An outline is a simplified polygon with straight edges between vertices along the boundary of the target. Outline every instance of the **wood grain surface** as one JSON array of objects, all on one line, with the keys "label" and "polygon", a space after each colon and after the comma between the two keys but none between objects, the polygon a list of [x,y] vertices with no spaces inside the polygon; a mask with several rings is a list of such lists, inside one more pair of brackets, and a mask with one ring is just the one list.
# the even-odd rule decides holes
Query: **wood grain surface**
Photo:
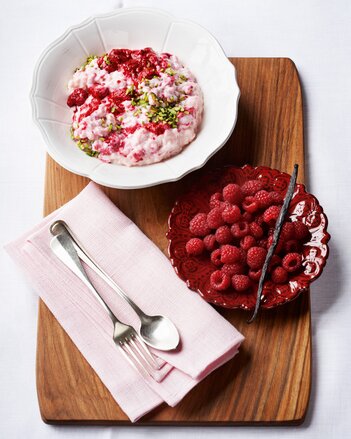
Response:
[{"label": "wood grain surface", "polygon": [[[205,379],[174,408],[163,405],[144,417],[136,424],[181,425],[208,424],[208,425],[301,423],[305,415],[309,399],[311,379],[311,345],[309,293],[305,293],[293,302],[277,309],[263,312],[253,324],[246,324],[247,314],[242,310],[217,310],[247,337],[238,356]],[[188,189],[199,176],[210,169],[225,164],[241,164],[267,165],[290,173],[295,162],[300,164],[299,182],[304,182],[303,119],[301,90],[295,65],[288,59],[254,59],[233,58],[241,91],[238,121],[234,132],[228,142],[202,169],[187,176],[180,181],[140,190],[124,190],[104,189],[107,194],[166,254],[167,245],[166,234],[168,215],[177,196]],[[37,388],[41,414],[44,422],[52,423],[131,424],[100,380],[42,301],[39,305],[37,352]],[[44,215],[48,214],[68,201],[82,190],[89,181],[67,171],[47,157]]]}]

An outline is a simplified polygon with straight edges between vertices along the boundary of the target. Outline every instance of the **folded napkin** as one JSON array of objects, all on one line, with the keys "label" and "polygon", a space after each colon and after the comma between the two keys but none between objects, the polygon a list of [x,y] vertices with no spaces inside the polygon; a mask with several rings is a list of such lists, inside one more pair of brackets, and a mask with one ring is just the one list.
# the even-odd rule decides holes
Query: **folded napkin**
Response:
[{"label": "folded napkin", "polygon": [[[173,407],[203,378],[234,356],[244,337],[198,295],[189,290],[174,272],[170,263],[160,250],[109,200],[96,184],[90,183],[79,195],[64,206],[51,214],[29,232],[5,248],[25,273],[38,293],[108,389],[115,400],[133,422],[163,402]],[[161,382],[144,378],[130,366],[112,340],[112,324],[109,317],[86,287],[51,251],[49,244],[52,237],[49,231],[50,224],[57,219],[64,220],[87,251],[97,262],[147,314],[163,314],[170,318],[179,330],[181,341],[180,348],[172,352],[152,351],[165,362],[167,372]],[[86,268],[90,279],[120,320],[137,328],[139,323],[138,318],[129,306],[91,270]]]}]

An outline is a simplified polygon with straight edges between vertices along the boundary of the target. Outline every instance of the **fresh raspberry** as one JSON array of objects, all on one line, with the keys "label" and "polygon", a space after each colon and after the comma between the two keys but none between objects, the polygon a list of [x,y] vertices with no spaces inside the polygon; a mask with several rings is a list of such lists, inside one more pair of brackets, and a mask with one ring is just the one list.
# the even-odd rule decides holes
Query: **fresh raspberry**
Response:
[{"label": "fresh raspberry", "polygon": [[222,213],[227,207],[231,206],[232,205],[228,202],[226,201],[221,201],[219,206],[218,206]]},{"label": "fresh raspberry", "polygon": [[241,256],[239,262],[242,264],[246,264],[247,254],[247,253],[244,249],[240,248],[239,248]]},{"label": "fresh raspberry", "polygon": [[204,244],[202,240],[198,238],[191,238],[186,244],[186,250],[189,255],[200,255],[204,250]]},{"label": "fresh raspberry", "polygon": [[223,201],[222,194],[218,192],[213,194],[212,194],[210,198],[209,205],[211,209],[216,208],[214,207],[219,207],[222,201]]},{"label": "fresh raspberry", "polygon": [[234,223],[231,227],[231,232],[234,237],[239,239],[249,234],[249,224],[245,221],[240,221],[236,223]]},{"label": "fresh raspberry", "polygon": [[212,288],[218,291],[222,291],[227,289],[230,285],[230,283],[231,279],[229,275],[225,273],[220,270],[216,270],[211,274],[210,278],[210,282],[211,288]]},{"label": "fresh raspberry", "polygon": [[243,200],[242,205],[243,209],[248,212],[251,213],[252,213],[256,212],[259,208],[260,207],[258,202],[254,199],[254,196],[248,196]]},{"label": "fresh raspberry", "polygon": [[229,224],[232,224],[240,220],[241,216],[240,208],[236,205],[234,205],[228,204],[222,212],[222,217],[225,222]]},{"label": "fresh raspberry", "polygon": [[249,249],[247,253],[247,263],[251,269],[257,270],[261,268],[262,268],[263,265],[267,254],[267,252],[264,248],[255,246]]},{"label": "fresh raspberry", "polygon": [[273,255],[271,259],[268,267],[268,271],[270,272],[276,267],[280,265],[281,265],[281,259],[278,255],[274,254]]},{"label": "fresh raspberry", "polygon": [[250,233],[251,233],[253,237],[257,238],[261,238],[263,235],[263,230],[261,226],[255,222],[251,222],[249,225]]},{"label": "fresh raspberry", "polygon": [[249,278],[256,283],[258,283],[261,277],[262,273],[262,269],[254,270],[250,269],[248,273]]},{"label": "fresh raspberry", "polygon": [[[281,237],[280,237],[278,241],[277,245],[275,249],[275,253],[279,253],[283,250],[284,242]],[[267,249],[270,248],[273,242],[273,234],[269,236],[267,240]]]},{"label": "fresh raspberry", "polygon": [[239,248],[231,245],[223,245],[221,248],[221,262],[224,264],[232,264],[239,261],[241,257],[241,254]]},{"label": "fresh raspberry", "polygon": [[70,107],[77,106],[81,106],[85,102],[89,95],[87,91],[88,90],[86,90],[82,88],[76,88],[68,97],[67,101],[67,105]]},{"label": "fresh raspberry", "polygon": [[262,226],[264,224],[263,215],[264,214],[257,216],[255,220],[256,223],[260,226]]},{"label": "fresh raspberry", "polygon": [[106,87],[96,85],[89,88],[89,90],[90,94],[95,98],[100,99],[100,100],[106,97],[109,93],[109,89],[110,88]]},{"label": "fresh raspberry", "polygon": [[245,222],[251,223],[253,220],[253,215],[250,213],[246,211],[242,214],[242,220],[247,221]]},{"label": "fresh raspberry", "polygon": [[217,207],[213,209],[207,214],[207,222],[208,226],[212,229],[216,229],[221,226],[224,225],[224,221],[222,217],[222,212],[220,207]]},{"label": "fresh raspberry", "polygon": [[193,235],[198,236],[204,236],[209,235],[211,231],[207,223],[207,215],[204,213],[199,213],[194,216],[194,218],[190,221],[189,228],[190,231]]},{"label": "fresh raspberry", "polygon": [[243,274],[245,270],[245,268],[243,264],[236,262],[237,263],[229,264],[224,264],[222,268],[221,269],[222,271],[230,276],[232,276],[236,274]]},{"label": "fresh raspberry", "polygon": [[267,249],[267,247],[268,239],[266,238],[264,238],[257,241],[257,246]]},{"label": "fresh raspberry", "polygon": [[251,286],[251,282],[250,278],[246,275],[242,275],[238,274],[240,275],[233,275],[232,280],[232,285],[235,290],[239,292],[245,291],[249,289]]},{"label": "fresh raspberry", "polygon": [[247,251],[250,250],[248,249],[257,245],[255,238],[251,235],[247,235],[241,239],[240,242],[240,247],[245,250]]},{"label": "fresh raspberry", "polygon": [[223,199],[233,204],[238,204],[242,201],[243,195],[240,186],[236,184],[229,184],[223,188]]},{"label": "fresh raspberry", "polygon": [[232,235],[229,226],[225,225],[220,227],[216,230],[215,235],[216,239],[219,244],[229,244],[232,240]]},{"label": "fresh raspberry", "polygon": [[246,181],[242,186],[241,189],[244,196],[252,196],[256,194],[259,191],[263,189],[263,183],[259,180],[248,180],[250,181]]},{"label": "fresh raspberry", "polygon": [[221,260],[221,249],[217,249],[212,252],[210,257],[211,261],[215,266],[219,266],[222,265]]},{"label": "fresh raspberry", "polygon": [[281,284],[285,283],[288,279],[288,273],[283,267],[279,266],[275,268],[271,274],[271,278],[273,282],[277,284]]},{"label": "fresh raspberry", "polygon": [[216,235],[210,234],[206,236],[205,236],[203,240],[204,245],[205,249],[209,251],[213,251],[216,247],[217,242],[215,236]]},{"label": "fresh raspberry", "polygon": [[283,258],[282,263],[282,265],[285,270],[289,272],[294,272],[298,270],[301,266],[302,262],[302,256],[298,253],[289,253]]},{"label": "fresh raspberry", "polygon": [[284,222],[282,226],[280,236],[285,240],[283,241],[288,241],[292,239],[294,239],[295,234],[294,230],[295,230],[293,223],[289,222]]},{"label": "fresh raspberry", "polygon": [[297,240],[303,240],[310,236],[310,233],[308,227],[303,223],[299,221],[295,221],[294,223],[293,221],[294,229],[294,235]]},{"label": "fresh raspberry", "polygon": [[281,194],[275,191],[273,191],[269,193],[270,199],[272,204],[279,205],[283,203],[283,198]]},{"label": "fresh raspberry", "polygon": [[300,243],[296,240],[289,240],[285,242],[283,247],[285,252],[288,253],[299,253],[301,249]]},{"label": "fresh raspberry", "polygon": [[264,221],[269,225],[274,225],[279,216],[281,209],[279,206],[276,206],[274,205],[267,208],[264,213],[263,216]]},{"label": "fresh raspberry", "polygon": [[259,203],[260,208],[266,208],[270,206],[271,204],[270,193],[265,190],[259,190],[254,196],[255,200]]}]

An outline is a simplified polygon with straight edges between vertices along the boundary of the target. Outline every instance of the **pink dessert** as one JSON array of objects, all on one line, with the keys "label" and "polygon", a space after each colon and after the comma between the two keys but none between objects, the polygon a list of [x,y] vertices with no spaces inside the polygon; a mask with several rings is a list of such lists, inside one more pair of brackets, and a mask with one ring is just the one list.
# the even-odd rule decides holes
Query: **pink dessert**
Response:
[{"label": "pink dessert", "polygon": [[84,152],[105,162],[131,166],[146,165],[162,161],[179,153],[195,138],[201,122],[203,109],[203,99],[201,90],[193,74],[183,66],[176,56],[166,53],[156,54],[150,47],[140,50],[114,49],[100,57],[90,56],[84,65],[76,70],[68,85],[69,95],[66,104],[73,109],[71,133],[71,137]]}]

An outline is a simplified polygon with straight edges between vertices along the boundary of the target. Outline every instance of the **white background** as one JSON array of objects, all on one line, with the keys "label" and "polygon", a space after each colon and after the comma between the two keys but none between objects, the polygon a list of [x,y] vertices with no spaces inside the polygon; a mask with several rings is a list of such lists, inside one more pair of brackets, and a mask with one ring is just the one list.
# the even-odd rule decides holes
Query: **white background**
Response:
[{"label": "white background", "polygon": [[1,53],[0,82],[0,140],[1,144],[0,173],[0,244],[12,240],[41,219],[45,153],[39,132],[32,122],[28,96],[35,62],[43,49],[69,26],[80,22],[92,14],[106,12],[119,7],[142,5],[159,7],[168,10],[178,16],[196,21],[211,31],[223,46],[228,56],[255,57],[291,57],[297,65],[304,90],[306,157],[309,190],[318,197],[329,218],[332,237],[329,262],[322,277],[312,287],[313,362],[313,384],[309,411],[305,423],[301,427],[245,428],[181,428],[55,427],[46,425],[40,420],[35,390],[35,366],[37,299],[12,262],[1,249],[0,271],[1,293],[0,320],[0,437],[5,439],[20,438],[94,438],[165,437],[238,437],[242,439],[258,437],[281,438],[346,438],[351,426],[351,367],[350,338],[351,324],[350,265],[351,251],[349,219],[351,215],[349,196],[351,185],[350,169],[351,39],[351,1],[309,0],[283,1],[279,0],[205,1],[183,0],[163,1],[61,0],[56,2],[7,0],[1,2],[0,29]]}]

